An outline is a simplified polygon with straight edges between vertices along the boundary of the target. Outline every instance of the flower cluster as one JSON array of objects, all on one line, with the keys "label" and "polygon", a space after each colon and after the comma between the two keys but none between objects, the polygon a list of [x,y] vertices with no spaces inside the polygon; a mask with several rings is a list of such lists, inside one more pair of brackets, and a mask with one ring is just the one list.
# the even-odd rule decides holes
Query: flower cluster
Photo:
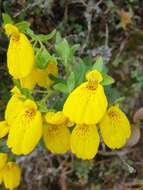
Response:
[{"label": "flower cluster", "polygon": [[[62,109],[49,109],[47,105],[44,111],[39,110],[45,101],[45,97],[49,98],[49,92],[54,91],[52,87],[55,81],[51,79],[50,74],[57,79],[58,75],[57,59],[53,56],[49,57],[47,66],[43,69],[37,67],[36,62],[35,50],[27,36],[23,33],[15,25],[7,24],[4,27],[7,35],[10,37],[10,41],[7,53],[7,65],[9,73],[18,84],[16,83],[11,91],[11,97],[8,102],[5,111],[5,116],[4,120],[0,122],[0,138],[3,138],[7,136],[6,143],[8,147],[14,155],[26,155],[32,152],[42,137],[47,149],[53,153],[60,154],[64,154],[68,151],[70,151],[83,160],[87,159],[91,159],[97,154],[101,138],[108,147],[112,149],[117,149],[123,147],[130,136],[131,132],[130,124],[124,112],[120,110],[119,106],[116,104],[109,105],[102,83],[104,78],[101,72],[96,69],[91,69],[85,74],[86,81],[83,81],[70,90],[67,96]],[[0,183],[4,182],[6,188],[13,189],[19,185],[21,171],[16,163],[7,161],[7,154],[3,153],[0,153]],[[35,99],[35,90],[44,89],[45,96],[41,101]],[[28,89],[30,93],[30,97],[23,93],[24,89]]]},{"label": "flower cluster", "polygon": [[100,139],[98,131],[100,131],[103,139],[105,143],[108,147],[113,149],[120,148],[125,145],[126,141],[130,136],[131,131],[129,122],[125,114],[121,111],[117,105],[109,106],[108,105],[107,99],[105,95],[103,86],[99,83],[103,80],[101,73],[96,70],[88,72],[86,76],[87,82],[85,82],[75,89],[69,96],[66,101],[64,105],[63,112],[71,121],[77,123],[73,130],[71,136],[70,142],[71,146],[71,151],[77,155],[77,157],[84,159],[92,159],[96,154],[98,150],[99,144],[99,139]]}]

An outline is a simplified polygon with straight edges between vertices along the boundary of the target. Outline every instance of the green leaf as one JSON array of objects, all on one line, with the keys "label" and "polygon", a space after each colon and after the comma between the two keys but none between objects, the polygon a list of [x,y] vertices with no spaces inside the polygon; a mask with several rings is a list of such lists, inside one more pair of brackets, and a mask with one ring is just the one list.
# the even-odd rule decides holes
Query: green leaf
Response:
[{"label": "green leaf", "polygon": [[46,68],[51,57],[48,51],[45,49],[43,50],[41,49],[37,52],[36,57],[36,66],[41,69],[45,69]]},{"label": "green leaf", "polygon": [[103,80],[101,83],[103,86],[110,85],[114,83],[115,81],[112,77],[106,74],[103,74],[102,72]]},{"label": "green leaf", "polygon": [[98,56],[97,59],[92,68],[93,71],[95,69],[101,72],[103,69],[104,64],[103,59],[101,56]]},{"label": "green leaf", "polygon": [[68,92],[70,93],[74,88],[75,86],[75,76],[74,72],[71,72],[71,73],[68,78],[67,81]]},{"label": "green leaf", "polygon": [[13,22],[11,17],[9,17],[11,16],[5,13],[2,14],[3,23],[4,25],[7,24],[12,24]]},{"label": "green leaf", "polygon": [[58,32],[57,31],[56,36],[55,44],[57,44],[61,42],[62,42],[62,38],[60,33]]},{"label": "green leaf", "polygon": [[80,59],[76,61],[75,70],[74,68],[75,72],[75,81],[76,85],[78,85],[82,83],[84,81],[85,77],[85,73],[87,72],[88,68],[85,64],[85,62],[81,59]]},{"label": "green leaf", "polygon": [[58,91],[64,93],[68,93],[68,89],[66,84],[62,83],[58,83],[54,85],[53,88]]},{"label": "green leaf", "polygon": [[25,31],[26,34],[32,38],[32,40],[37,40],[37,36],[34,34],[33,30],[29,29],[31,28],[26,28]]},{"label": "green leaf", "polygon": [[117,89],[112,87],[111,84],[110,86],[106,86],[104,87],[106,96],[107,96],[109,104],[113,104],[116,100],[116,99],[120,98],[120,94],[118,90],[117,92]]},{"label": "green leaf", "polygon": [[26,32],[26,30],[28,30],[30,26],[30,23],[26,21],[23,21],[16,24],[16,25],[21,32]]},{"label": "green leaf", "polygon": [[55,48],[57,52],[59,55],[59,57],[60,55],[63,61],[63,64],[66,65],[67,65],[69,57],[70,57],[70,48],[68,43],[66,39],[63,39],[62,42],[59,43],[55,45]]},{"label": "green leaf", "polygon": [[38,40],[42,42],[45,42],[53,38],[56,33],[56,30],[53,30],[52,32],[47,35],[45,35],[41,34],[37,35]]},{"label": "green leaf", "polygon": [[81,44],[76,44],[72,46],[71,49],[71,50],[73,54],[79,49],[80,45]]}]

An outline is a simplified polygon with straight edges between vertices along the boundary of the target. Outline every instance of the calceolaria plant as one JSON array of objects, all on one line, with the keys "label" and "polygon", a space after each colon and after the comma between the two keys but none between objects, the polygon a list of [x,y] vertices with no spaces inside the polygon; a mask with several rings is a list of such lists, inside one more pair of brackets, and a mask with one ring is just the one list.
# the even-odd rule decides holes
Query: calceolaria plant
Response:
[{"label": "calceolaria plant", "polygon": [[95,63],[79,56],[77,51],[79,47],[78,44],[70,46],[66,38],[62,38],[59,32],[54,31],[47,35],[39,34],[35,34],[30,28],[29,23],[25,22],[15,23],[10,19],[8,15],[3,14],[3,28],[9,40],[9,45],[7,51],[7,70],[11,76],[13,81],[13,87],[11,90],[11,97],[8,102],[5,109],[5,117],[0,123],[0,137],[5,143],[7,147],[6,151],[0,153],[0,183],[4,184],[6,188],[13,189],[19,185],[20,181],[21,171],[18,165],[14,162],[8,161],[8,153],[10,152],[18,156],[30,154],[40,142],[42,138],[46,148],[51,152],[57,154],[65,154],[69,151],[82,160],[93,159],[98,152],[101,139],[109,149],[118,149],[124,146],[131,133],[131,126],[125,114],[119,107],[119,101],[111,98],[106,91],[112,90],[111,85],[114,81],[108,74],[108,69],[101,55],[97,56]]}]

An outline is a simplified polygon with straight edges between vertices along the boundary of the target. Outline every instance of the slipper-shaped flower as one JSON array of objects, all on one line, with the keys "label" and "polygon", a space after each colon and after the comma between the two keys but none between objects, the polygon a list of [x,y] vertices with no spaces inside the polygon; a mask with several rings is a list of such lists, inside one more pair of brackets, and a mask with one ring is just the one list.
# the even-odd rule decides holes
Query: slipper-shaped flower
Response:
[{"label": "slipper-shaped flower", "polygon": [[64,115],[68,117],[70,121],[74,122],[78,124],[83,124],[92,125],[98,123],[102,118],[107,108],[107,100],[104,91],[103,87],[100,83],[103,79],[101,73],[96,70],[94,70],[87,73],[86,78],[88,81],[83,83],[75,89],[71,93],[68,97],[64,105],[63,110]]}]

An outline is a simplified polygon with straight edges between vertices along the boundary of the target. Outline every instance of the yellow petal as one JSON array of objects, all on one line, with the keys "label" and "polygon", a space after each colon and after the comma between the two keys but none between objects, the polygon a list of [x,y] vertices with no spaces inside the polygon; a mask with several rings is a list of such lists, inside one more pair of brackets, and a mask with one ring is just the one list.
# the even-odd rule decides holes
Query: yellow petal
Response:
[{"label": "yellow petal", "polygon": [[64,105],[63,110],[64,115],[69,118],[70,121],[80,124],[86,124],[90,125],[91,124],[95,124],[99,122],[102,118],[107,108],[107,101],[106,96],[105,96],[103,87],[99,84],[95,85],[93,84],[89,84],[89,82],[85,82],[75,89],[68,97]]},{"label": "yellow petal", "polygon": [[1,121],[0,124],[0,138],[2,138],[6,136],[8,134],[10,127],[7,123],[6,121]]},{"label": "yellow petal", "polygon": [[64,124],[67,122],[67,117],[64,116],[62,111],[57,111],[59,112],[54,113],[56,112],[49,112],[45,115],[45,119],[47,123],[55,125],[59,125]]},{"label": "yellow petal", "polygon": [[116,106],[111,106],[108,110],[107,112],[100,123],[100,126],[101,134],[105,143],[108,147],[112,149],[119,148],[123,147],[126,143],[127,139],[130,137],[131,133],[131,129],[130,124],[125,114]]},{"label": "yellow petal", "polygon": [[5,166],[8,158],[8,155],[5,153],[0,153],[0,170]]},{"label": "yellow petal", "polygon": [[23,102],[22,97],[23,99],[22,95],[16,94],[14,94],[10,99],[8,102],[7,107],[6,105],[5,115],[5,119],[9,126],[10,125],[11,127],[11,124],[15,119],[19,113],[23,108],[23,104],[24,106]]},{"label": "yellow petal", "polygon": [[98,150],[99,144],[99,137],[97,129],[98,128],[94,125],[76,125],[76,126],[73,130],[71,136],[71,149],[74,154],[79,158],[84,159],[82,160],[88,159],[92,159],[96,154]]},{"label": "yellow petal", "polygon": [[22,144],[22,143],[24,136],[25,131],[23,130],[21,129],[23,129],[21,125],[19,123],[20,127],[18,125],[18,120],[19,122],[18,118],[17,118],[14,123],[15,125],[15,126],[13,125],[12,124],[8,135],[7,144],[8,147],[12,149],[10,150],[14,153],[13,154],[19,155],[22,154],[22,148],[21,150]]},{"label": "yellow petal", "polygon": [[53,153],[62,154],[66,153],[70,148],[70,133],[68,129],[65,125],[45,125],[44,128],[43,134],[45,145],[47,148],[48,149]]},{"label": "yellow petal", "polygon": [[3,175],[4,184],[6,188],[11,190],[14,189],[19,186],[21,178],[21,170],[20,168],[16,163],[12,162],[8,162],[4,170]]},{"label": "yellow petal", "polygon": [[7,60],[9,73],[16,79],[23,78],[29,75],[29,74],[32,70],[34,65],[34,52],[31,44],[27,37],[22,33],[20,33],[18,39],[16,39],[12,36],[11,36],[9,45],[7,55]]},{"label": "yellow petal", "polygon": [[8,137],[7,144],[9,148],[11,148],[13,153],[18,155],[23,154],[29,154],[35,148],[39,141],[42,135],[42,119],[41,114],[38,110],[37,112],[37,105],[31,100],[26,100],[24,103],[24,107],[18,115],[11,125]]},{"label": "yellow petal", "polygon": [[35,117],[31,123],[28,127],[28,128],[25,133],[22,144],[22,153],[24,154],[28,154],[33,151],[33,150],[39,142],[42,135],[42,119],[41,114],[38,110],[35,116]]}]

